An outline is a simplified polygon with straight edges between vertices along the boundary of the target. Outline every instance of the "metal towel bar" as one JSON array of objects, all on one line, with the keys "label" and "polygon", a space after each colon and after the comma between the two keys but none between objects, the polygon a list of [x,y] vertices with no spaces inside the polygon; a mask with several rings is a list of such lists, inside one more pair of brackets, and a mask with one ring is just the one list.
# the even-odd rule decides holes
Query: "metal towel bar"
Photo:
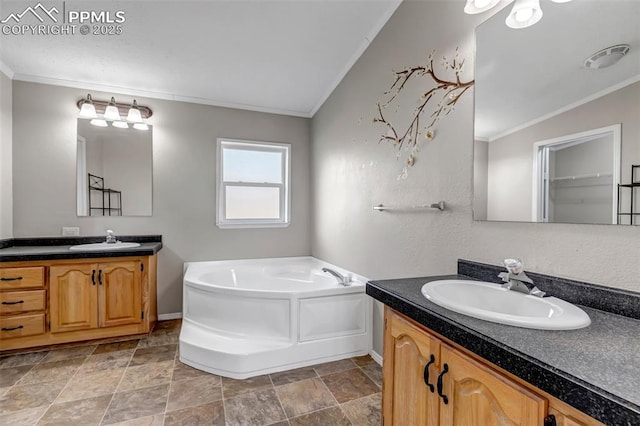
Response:
[{"label": "metal towel bar", "polygon": [[373,206],[373,210],[382,211],[417,210],[436,209],[441,211],[445,210],[446,206],[444,201],[439,201],[441,202],[431,204],[423,205],[402,206],[398,205],[394,206],[395,205],[390,205],[386,206],[382,204],[377,205]]}]

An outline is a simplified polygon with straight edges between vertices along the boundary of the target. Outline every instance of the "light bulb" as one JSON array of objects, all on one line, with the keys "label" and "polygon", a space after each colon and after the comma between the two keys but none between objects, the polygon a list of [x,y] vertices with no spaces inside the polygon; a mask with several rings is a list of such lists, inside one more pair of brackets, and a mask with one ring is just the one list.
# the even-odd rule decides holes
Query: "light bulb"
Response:
[{"label": "light bulb", "polygon": [[475,7],[480,9],[486,7],[489,2],[489,0],[475,0],[474,3]]},{"label": "light bulb", "polygon": [[129,124],[123,121],[114,121],[112,124],[113,127],[120,128],[129,128]]},{"label": "light bulb", "polygon": [[521,22],[525,22],[530,19],[533,15],[534,14],[534,10],[529,8],[527,9],[523,9],[519,10],[515,13],[515,17],[516,21]]},{"label": "light bulb", "polygon": [[464,12],[468,14],[476,14],[481,13],[488,10],[492,8],[499,3],[500,0],[468,0],[464,8]]},{"label": "light bulb", "polygon": [[506,25],[511,28],[518,29],[525,28],[533,25],[541,19],[543,15],[542,11],[540,7],[539,0],[516,0],[512,9],[505,21]]},{"label": "light bulb", "polygon": [[139,108],[137,104],[136,100],[133,100],[133,103],[131,107],[128,112],[127,121],[137,123],[142,123],[143,121]]},{"label": "light bulb", "polygon": [[135,123],[134,125],[133,123],[133,128],[139,130],[148,130],[148,125],[144,123]]},{"label": "light bulb", "polygon": [[102,119],[92,119],[90,122],[92,125],[100,127],[107,127],[108,125],[106,121]]},{"label": "light bulb", "polygon": [[104,117],[107,120],[116,121],[120,121],[121,117],[117,106],[116,105],[114,97],[112,97],[111,100],[105,110]]},{"label": "light bulb", "polygon": [[96,112],[95,107],[93,104],[92,99],[90,94],[88,94],[87,99],[83,101],[79,114],[79,117],[86,118],[96,118],[98,117]]}]

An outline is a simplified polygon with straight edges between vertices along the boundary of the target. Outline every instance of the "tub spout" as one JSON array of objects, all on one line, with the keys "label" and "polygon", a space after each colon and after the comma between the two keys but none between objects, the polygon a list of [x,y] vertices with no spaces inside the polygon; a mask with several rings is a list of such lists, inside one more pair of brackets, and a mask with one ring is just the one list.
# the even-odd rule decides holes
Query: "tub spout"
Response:
[{"label": "tub spout", "polygon": [[325,272],[330,274],[334,276],[338,281],[340,285],[347,286],[351,285],[351,278],[347,276],[348,277],[346,277],[340,273],[332,269],[328,268],[324,267],[326,268],[322,268],[322,272]]}]

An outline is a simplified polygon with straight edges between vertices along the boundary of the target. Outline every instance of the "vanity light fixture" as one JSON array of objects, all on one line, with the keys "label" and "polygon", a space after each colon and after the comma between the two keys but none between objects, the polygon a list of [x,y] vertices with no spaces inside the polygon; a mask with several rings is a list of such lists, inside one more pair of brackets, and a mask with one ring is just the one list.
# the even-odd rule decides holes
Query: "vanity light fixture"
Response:
[{"label": "vanity light fixture", "polygon": [[464,8],[464,12],[468,14],[476,14],[481,13],[490,9],[497,5],[501,0],[467,0],[466,4]]},{"label": "vanity light fixture", "polygon": [[[505,21],[506,25],[515,29],[522,29],[533,25],[539,21],[543,15],[539,0],[515,0],[513,7]],[[466,14],[476,14],[489,10],[498,4],[501,0],[467,0],[464,10]],[[565,3],[572,0],[550,0],[555,3]]]},{"label": "vanity light fixture", "polygon": [[[86,98],[80,99],[76,104],[80,111],[78,115],[81,118],[91,118],[91,124],[96,126],[103,127],[108,126],[110,121],[113,127],[122,128],[130,128],[129,123],[132,123],[134,128],[138,130],[148,130],[149,128],[145,120],[152,116],[153,112],[149,107],[138,105],[135,99],[131,105],[127,104],[117,103],[113,96],[109,102],[92,99],[89,93]],[[126,120],[122,118],[126,116]]]},{"label": "vanity light fixture", "polygon": [[115,98],[113,97],[112,96],[111,100],[107,106],[104,113],[104,117],[106,120],[110,120],[119,121],[121,120],[120,114],[115,102]]},{"label": "vanity light fixture", "polygon": [[533,25],[541,19],[543,15],[542,9],[540,7],[539,0],[516,0],[512,9],[505,21],[507,26],[511,28],[518,29],[525,28]]},{"label": "vanity light fixture", "polygon": [[90,121],[90,125],[91,124],[98,127],[107,127],[108,125],[107,121],[103,119],[101,119],[95,118]]},{"label": "vanity light fixture", "polygon": [[86,100],[82,103],[79,115],[79,117],[86,118],[90,118],[94,119],[98,117],[90,94],[88,94]]}]

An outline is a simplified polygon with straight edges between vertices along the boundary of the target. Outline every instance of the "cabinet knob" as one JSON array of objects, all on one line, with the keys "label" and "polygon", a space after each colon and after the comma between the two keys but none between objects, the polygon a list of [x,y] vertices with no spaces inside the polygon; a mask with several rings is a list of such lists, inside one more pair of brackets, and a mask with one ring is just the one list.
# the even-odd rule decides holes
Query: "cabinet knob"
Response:
[{"label": "cabinet knob", "polygon": [[437,388],[438,394],[442,399],[444,403],[444,404],[448,404],[448,396],[443,394],[443,376],[449,371],[447,363],[444,363],[442,372],[439,375],[437,379]]},{"label": "cabinet knob", "polygon": [[429,383],[429,366],[435,362],[435,356],[431,353],[429,361],[425,364],[423,375],[425,384],[428,386],[429,389],[433,394],[434,390],[434,385]]}]

